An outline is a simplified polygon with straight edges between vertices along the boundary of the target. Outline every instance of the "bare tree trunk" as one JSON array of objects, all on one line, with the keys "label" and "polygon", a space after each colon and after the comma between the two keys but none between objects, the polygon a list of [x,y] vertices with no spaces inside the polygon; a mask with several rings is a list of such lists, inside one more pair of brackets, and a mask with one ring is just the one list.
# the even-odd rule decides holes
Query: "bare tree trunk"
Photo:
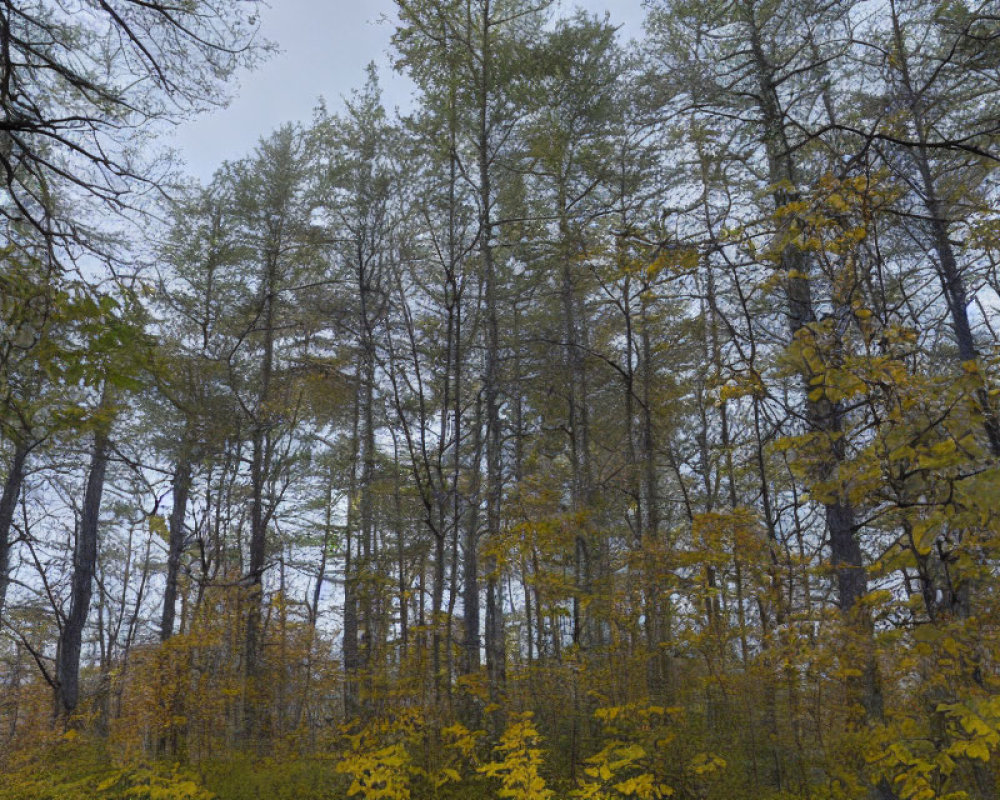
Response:
[{"label": "bare tree trunk", "polygon": [[[572,511],[577,515],[584,511],[588,489],[583,482],[585,450],[581,384],[582,363],[577,319],[574,279],[572,271],[572,242],[565,208],[566,202],[564,190],[560,185],[557,201],[559,213],[560,257],[562,264],[561,296],[563,317],[564,361],[568,376],[567,399],[567,421],[570,450],[571,480],[570,493]],[[585,560],[587,550],[583,527],[579,526],[574,545],[574,590],[572,598],[572,640],[575,645],[581,645],[584,625],[582,617],[583,597],[589,590]]]},{"label": "bare tree trunk", "polygon": [[8,472],[0,496],[0,627],[2,624],[6,600],[10,579],[10,556],[14,545],[11,539],[14,515],[20,496],[25,475],[25,467],[28,454],[28,449],[21,441],[17,440]]},{"label": "bare tree trunk", "polygon": [[479,508],[479,481],[482,447],[482,401],[477,397],[475,419],[473,425],[474,442],[471,469],[472,482],[463,545],[463,607],[464,651],[463,668],[466,674],[474,674],[480,669],[480,586],[478,574]]},{"label": "bare tree trunk", "polygon": [[168,535],[169,535],[166,583],[164,594],[160,631],[160,641],[165,641],[173,635],[178,578],[185,537],[185,520],[192,477],[192,466],[188,450],[185,445],[178,459],[172,484],[172,499],[173,503],[169,520]]},{"label": "bare tree trunk", "polygon": [[643,468],[643,489],[646,518],[645,530],[648,536],[655,540],[659,535],[660,522],[659,515],[659,498],[656,462],[656,441],[653,414],[654,390],[654,370],[652,360],[652,342],[648,304],[643,291],[640,296],[640,336],[642,359],[641,366],[642,408],[642,433],[641,456]]},{"label": "bare tree trunk", "polygon": [[[763,131],[769,166],[769,178],[772,185],[792,187],[774,191],[775,208],[781,208],[796,199],[797,175],[784,130],[777,92],[774,82],[774,70],[765,56],[757,22],[748,9],[753,54],[757,73],[759,106],[762,116]],[[846,499],[840,498],[825,504],[827,523],[830,533],[832,560],[836,571],[840,606],[845,613],[849,613],[867,589],[861,551],[854,534],[854,509]],[[810,266],[808,254],[794,243],[783,245],[780,264],[787,276],[785,282],[788,305],[788,322],[791,338],[816,321],[809,276]],[[831,457],[836,464],[844,459],[842,437],[836,435],[843,430],[843,404],[824,401],[810,401],[807,396],[806,411],[809,423],[813,428],[830,434],[833,442]],[[808,395],[810,376],[806,375],[804,379]]]},{"label": "bare tree trunk", "polygon": [[441,660],[444,587],[446,578],[445,561],[446,543],[444,527],[433,531],[435,557],[432,593],[432,678],[435,703],[440,703],[442,692],[442,664]]},{"label": "bare tree trunk", "polygon": [[361,557],[360,572],[360,618],[363,646],[361,653],[362,670],[373,664],[380,634],[376,611],[376,588],[374,580],[374,524],[372,495],[375,473],[374,396],[374,359],[373,344],[367,334],[365,339],[364,369],[361,412],[362,417],[361,444],[361,474],[358,488],[359,496],[359,522],[358,531]]},{"label": "bare tree trunk", "polygon": [[[89,613],[97,560],[100,511],[110,447],[110,421],[101,421],[96,430],[75,548],[71,584],[70,610],[60,633],[57,651],[56,680],[56,712],[66,721],[77,708],[79,700],[79,680],[83,632]],[[100,413],[110,413],[110,400],[107,390],[100,406]]]},{"label": "bare tree trunk", "polygon": [[356,524],[356,514],[355,507],[358,501],[358,458],[360,418],[360,399],[356,388],[352,437],[353,449],[353,461],[350,473],[347,514],[345,529],[344,598],[342,646],[342,655],[344,674],[344,716],[349,719],[356,716],[360,709],[358,679],[359,666],[358,633],[358,580],[355,554],[356,538],[354,531]]},{"label": "bare tree trunk", "polygon": [[[496,24],[492,14],[490,0],[481,0],[482,24],[477,144],[480,212],[480,251],[484,272],[484,296],[486,307],[486,335],[484,389],[486,410],[486,459],[487,475],[486,498],[487,537],[491,546],[499,542],[501,530],[502,477],[502,436],[500,417],[500,352],[497,272],[494,255],[493,237],[494,233],[492,175],[492,146],[490,106],[494,77],[492,26]],[[505,681],[506,660],[501,581],[495,556],[488,556],[485,564],[487,584],[485,618],[485,646],[490,699],[498,708]]]},{"label": "bare tree trunk", "polygon": [[[249,587],[247,624],[245,640],[245,661],[247,678],[254,679],[260,671],[260,643],[263,595],[263,576],[266,566],[268,515],[265,511],[265,488],[271,468],[270,411],[272,377],[274,366],[274,328],[277,293],[277,245],[266,254],[266,270],[262,292],[262,320],[264,337],[260,384],[253,422],[251,461],[251,493],[249,561],[246,581]],[[248,734],[255,723],[251,714],[247,719]]]}]

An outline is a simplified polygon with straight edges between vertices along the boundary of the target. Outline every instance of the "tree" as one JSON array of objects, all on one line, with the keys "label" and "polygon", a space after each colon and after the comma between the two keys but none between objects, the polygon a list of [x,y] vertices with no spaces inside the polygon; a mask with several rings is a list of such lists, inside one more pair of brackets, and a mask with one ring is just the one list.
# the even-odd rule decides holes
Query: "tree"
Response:
[{"label": "tree", "polygon": [[[461,151],[468,153],[470,162],[465,168],[465,176],[472,181],[477,196],[479,265],[484,310],[483,389],[484,400],[486,479],[485,499],[487,548],[500,542],[503,492],[503,455],[500,407],[502,390],[500,335],[501,291],[494,241],[500,226],[496,213],[502,153],[518,119],[514,88],[518,79],[521,60],[548,3],[431,1],[425,2],[399,2],[402,25],[394,39],[409,72],[431,94],[440,89],[429,66],[442,65],[446,69],[437,75],[451,80],[450,59],[457,59],[455,66],[462,80]],[[504,683],[505,661],[502,585],[495,556],[488,556],[486,566],[485,650],[491,698],[496,705]],[[469,569],[466,590],[469,601],[475,577]],[[479,611],[466,606],[464,613],[467,620]],[[467,637],[478,633],[467,628]]]},{"label": "tree", "polygon": [[[378,352],[377,334],[386,315],[387,285],[393,222],[390,198],[395,183],[390,158],[393,133],[386,122],[375,68],[369,65],[366,85],[349,100],[345,119],[324,117],[321,109],[312,132],[315,149],[322,155],[318,202],[328,221],[327,236],[332,245],[334,275],[355,294],[354,321],[349,333],[354,339],[355,361],[352,438],[353,464],[346,531],[345,580],[344,665],[349,678],[345,688],[345,705],[350,715],[358,711],[357,672],[373,667],[384,633],[379,624],[374,499],[378,455],[376,407]],[[363,653],[358,651],[359,609],[364,641]]]},{"label": "tree", "polygon": [[[654,3],[644,45],[623,49],[610,23],[581,14],[552,19],[539,4],[488,0],[404,0],[395,45],[420,94],[412,115],[393,121],[383,109],[375,71],[339,112],[321,106],[311,127],[285,126],[174,205],[171,231],[157,244],[158,282],[70,280],[53,240],[11,222],[0,300],[0,557],[9,560],[0,648],[0,797],[159,794],[230,797],[557,795],[596,798],[986,800],[995,796],[1000,732],[997,584],[1000,474],[990,430],[997,356],[997,237],[994,105],[998,19],[985,4],[890,2],[871,15],[862,4],[783,0]],[[50,688],[76,730],[51,732]]]},{"label": "tree", "polygon": [[81,379],[99,397],[86,422],[94,435],[74,544],[69,609],[62,624],[56,654],[55,686],[57,714],[67,722],[79,703],[79,682],[82,636],[89,617],[98,553],[101,506],[112,445],[112,428],[117,406],[126,391],[136,390],[148,342],[142,329],[141,313],[135,303],[124,306],[122,314],[114,313],[119,304],[111,296],[100,298],[107,313],[92,324],[100,331],[89,331],[93,336],[81,360]]},{"label": "tree", "polygon": [[[838,58],[838,41],[833,31],[845,22],[840,9],[817,9],[810,4],[789,2],[768,8],[751,2],[734,4],[724,15],[702,14],[698,9],[679,2],[664,7],[656,18],[672,41],[679,42],[682,28],[700,42],[712,32],[730,26],[725,36],[726,50],[721,58],[696,51],[687,56],[679,53],[672,63],[688,83],[679,87],[687,94],[689,106],[716,123],[729,115],[743,122],[755,150],[744,157],[757,160],[773,201],[772,213],[787,218],[770,243],[782,270],[787,306],[787,324],[791,341],[805,335],[818,318],[809,255],[796,238],[795,215],[789,211],[799,199],[802,185],[809,180],[809,168],[798,155],[807,142],[796,140],[822,96],[822,85],[814,79],[822,65]],[[862,552],[856,536],[856,511],[846,497],[832,497],[824,504],[833,562],[836,566],[840,607],[848,614],[867,591]],[[842,403],[812,400],[810,382],[814,376],[805,371],[802,376],[807,424],[830,441],[830,473],[845,459],[843,431],[845,410]],[[709,89],[701,98],[692,93],[696,81],[706,83]],[[833,306],[832,315],[843,318],[844,309]]]},{"label": "tree", "polygon": [[193,6],[134,0],[58,3],[35,0],[27,3],[6,3],[0,11],[0,105],[3,118],[0,157],[6,196],[0,212],[11,224],[23,219],[64,245],[79,244],[93,226],[86,216],[73,208],[74,194],[94,197],[118,211],[130,206],[130,190],[155,181],[155,172],[136,159],[134,146],[159,122],[180,118],[218,103],[224,96],[225,79],[237,66],[252,63],[260,51],[254,44],[257,21],[257,1],[212,0]]},{"label": "tree", "polygon": [[608,140],[617,107],[618,82],[623,70],[611,24],[580,15],[570,21],[560,21],[553,32],[537,47],[538,74],[529,77],[530,84],[540,84],[548,101],[534,113],[530,128],[524,132],[527,162],[535,177],[532,186],[544,198],[535,214],[539,217],[554,216],[557,231],[551,246],[551,265],[543,262],[541,270],[557,275],[567,390],[565,419],[571,468],[571,510],[582,523],[573,548],[576,594],[573,599],[573,643],[582,645],[587,637],[581,606],[591,587],[592,574],[606,565],[598,564],[602,547],[588,532],[597,501],[591,448],[591,376],[588,369],[590,316],[587,303],[588,273],[583,267],[593,245],[587,238],[595,218],[606,211],[606,196],[600,196],[612,179],[607,164],[613,158]]},{"label": "tree", "polygon": [[165,641],[173,635],[178,587],[184,551],[190,542],[186,527],[194,475],[201,462],[213,462],[224,448],[238,416],[238,403],[225,389],[225,358],[234,350],[236,332],[230,328],[231,307],[237,304],[239,293],[235,271],[238,245],[230,235],[232,198],[231,188],[220,181],[207,188],[198,188],[176,202],[174,223],[162,247],[162,257],[169,270],[161,277],[159,357],[154,404],[158,405],[165,395],[168,411],[158,417],[152,407],[145,412],[158,421],[157,430],[165,434],[156,449],[171,453],[173,464],[171,507],[167,530],[167,567],[160,624],[160,638]]},{"label": "tree", "polygon": [[[968,311],[971,300],[968,285],[972,264],[964,265],[955,243],[963,218],[979,213],[987,180],[983,153],[964,150],[963,143],[975,143],[974,150],[990,149],[989,120],[996,117],[1000,86],[987,64],[981,63],[981,46],[975,37],[977,12],[960,6],[939,8],[893,1],[889,7],[889,22],[885,29],[875,26],[866,34],[864,60],[870,50],[883,53],[876,72],[882,92],[867,91],[863,97],[867,104],[900,108],[890,140],[874,139],[881,158],[907,188],[901,201],[922,223],[911,227],[932,260],[940,283],[957,350],[958,364],[981,364],[980,346],[976,342]],[[983,417],[983,426],[991,453],[1000,457],[1000,418],[986,384],[975,392]],[[864,120],[863,126],[874,138],[882,128],[879,120]]]}]

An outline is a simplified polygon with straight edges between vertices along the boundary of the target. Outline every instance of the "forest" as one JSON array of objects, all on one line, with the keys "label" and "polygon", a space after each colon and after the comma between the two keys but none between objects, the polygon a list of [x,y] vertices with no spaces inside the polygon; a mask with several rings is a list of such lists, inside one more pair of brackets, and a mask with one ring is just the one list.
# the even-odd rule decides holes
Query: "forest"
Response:
[{"label": "forest", "polygon": [[647,0],[642,34],[627,42],[612,19],[541,0],[397,0],[391,65],[414,86],[411,108],[386,110],[375,65],[338,105],[318,102],[311,121],[285,124],[200,182],[182,175],[158,139],[165,127],[211,109],[234,93],[233,76],[268,59],[257,0],[2,0],[0,29],[0,800],[473,800],[997,800],[1000,768],[1000,8],[989,0]]}]

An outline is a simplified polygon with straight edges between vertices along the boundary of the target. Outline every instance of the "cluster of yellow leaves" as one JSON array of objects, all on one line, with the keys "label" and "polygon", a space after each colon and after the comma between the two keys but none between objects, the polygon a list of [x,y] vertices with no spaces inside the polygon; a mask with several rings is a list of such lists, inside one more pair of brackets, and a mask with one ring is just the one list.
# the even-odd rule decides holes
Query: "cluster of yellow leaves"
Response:
[{"label": "cluster of yellow leaves", "polygon": [[439,730],[441,749],[438,759],[434,767],[426,769],[415,765],[410,767],[410,773],[425,778],[436,791],[447,784],[462,782],[477,762],[476,751],[479,739],[484,735],[484,731],[471,731],[463,724],[457,722]]},{"label": "cluster of yellow leaves", "polygon": [[512,800],[548,800],[554,796],[554,792],[546,787],[546,783],[539,772],[542,763],[541,750],[537,747],[540,737],[532,721],[531,712],[517,715],[507,727],[495,749],[499,760],[482,765],[477,771],[486,775],[500,780],[501,786],[498,797]]},{"label": "cluster of yellow leaves", "polygon": [[692,551],[679,559],[681,563],[687,565],[713,564],[721,566],[729,562],[734,555],[738,560],[754,563],[762,561],[768,553],[766,534],[756,512],[748,507],[738,507],[726,512],[711,512],[695,515],[692,524]]},{"label": "cluster of yellow leaves", "polygon": [[98,739],[72,729],[61,735],[39,744],[33,751],[22,754],[22,758],[6,760],[0,770],[0,800],[214,800],[215,795],[205,787],[196,775],[177,764],[135,764],[122,767],[113,765],[106,749]]},{"label": "cluster of yellow leaves", "polygon": [[620,800],[624,798],[636,798],[640,800],[657,800],[673,795],[675,791],[671,787],[656,780],[645,762],[647,754],[644,748],[636,744],[614,741],[605,746],[599,753],[587,759],[586,778],[579,781],[579,786],[571,795],[587,800]]},{"label": "cluster of yellow leaves", "polygon": [[[697,752],[692,755],[683,745],[669,756],[671,743],[681,743],[674,728],[684,720],[684,708],[679,706],[659,706],[644,700],[621,705],[603,706],[594,712],[595,718],[603,723],[607,744],[597,753],[587,759],[584,774],[571,796],[585,800],[659,800],[692,791],[702,792],[707,784],[716,780],[727,764],[721,756],[708,752]],[[672,770],[675,778],[682,783],[676,788],[663,777]]]},{"label": "cluster of yellow leaves", "polygon": [[594,717],[602,722],[611,723],[620,718],[628,719],[633,722],[637,720],[644,721],[661,718],[665,715],[678,711],[678,709],[663,707],[642,701],[622,705],[606,706],[594,710]]},{"label": "cluster of yellow leaves", "polygon": [[[458,721],[437,731],[440,748],[427,749],[428,722],[424,714],[416,708],[406,708],[387,716],[372,718],[360,729],[355,722],[344,727],[341,739],[346,746],[338,758],[334,772],[350,777],[347,797],[359,797],[365,800],[408,800],[413,792],[420,793],[421,787],[431,786],[435,791],[448,784],[457,784],[468,778],[477,762],[476,750],[484,731],[472,731]],[[427,763],[418,763],[415,754],[423,752]]]},{"label": "cluster of yellow leaves", "polygon": [[694,775],[699,776],[704,776],[713,774],[726,768],[727,762],[720,756],[706,752],[702,752],[694,756],[688,766],[689,771]]},{"label": "cluster of yellow leaves", "polygon": [[98,797],[117,798],[124,800],[212,800],[215,796],[200,785],[194,777],[180,770],[176,764],[171,771],[165,773],[142,767],[118,770],[97,786]]},{"label": "cluster of yellow leaves", "polygon": [[347,746],[335,769],[337,773],[347,775],[351,780],[347,793],[348,797],[360,796],[364,800],[409,800],[411,775],[422,771],[413,765],[407,745],[416,740],[424,722],[423,716],[416,708],[401,709],[391,716],[372,719],[357,732],[351,732],[353,724],[345,726],[343,738]]},{"label": "cluster of yellow leaves", "polygon": [[760,373],[753,369],[748,369],[734,378],[730,378],[718,388],[718,398],[717,405],[721,406],[728,401],[741,399],[745,397],[765,397],[767,393],[767,388],[763,378]]},{"label": "cluster of yellow leaves", "polygon": [[954,757],[964,757],[978,760],[984,763],[989,761],[992,753],[1000,743],[1000,697],[995,696],[966,702],[959,702],[939,705],[937,711],[945,715],[949,721],[948,729],[952,740],[947,749],[947,754]]},{"label": "cluster of yellow leaves", "polygon": [[[786,244],[794,244],[797,248],[830,256],[841,256],[851,253],[869,234],[875,208],[890,202],[898,196],[898,190],[888,183],[886,174],[854,176],[840,179],[828,173],[820,177],[812,191],[786,203],[775,212],[775,220],[782,225],[784,236],[776,241]],[[785,185],[772,188],[785,191],[796,188]],[[780,249],[772,248],[772,256],[776,257]]]},{"label": "cluster of yellow leaves", "polygon": [[398,742],[387,746],[370,749],[362,744],[355,749],[345,754],[336,767],[336,772],[350,776],[351,782],[347,792],[348,797],[360,796],[364,800],[410,800],[409,777],[410,757],[404,746]]},{"label": "cluster of yellow leaves", "polygon": [[[805,375],[810,386],[808,396],[811,402],[818,403],[824,400],[836,403],[867,394],[877,394],[887,386],[905,384],[908,378],[905,364],[893,353],[845,352],[841,345],[841,334],[831,318],[802,327],[797,333],[785,356],[791,374]],[[858,307],[854,310],[855,316],[870,317],[871,311]]]},{"label": "cluster of yellow leaves", "polygon": [[655,249],[645,245],[632,254],[619,253],[615,265],[609,276],[615,279],[631,278],[637,280],[646,286],[651,286],[664,272],[669,276],[688,274],[697,268],[700,256],[697,248],[677,243]]},{"label": "cluster of yellow leaves", "polygon": [[968,793],[951,789],[951,779],[961,764],[988,763],[1000,742],[1000,697],[988,697],[959,702],[939,704],[935,711],[945,719],[944,737],[939,729],[935,734],[928,730],[916,719],[908,717],[881,729],[873,740],[866,759],[875,767],[874,780],[884,779],[890,781],[901,800],[967,800]]}]

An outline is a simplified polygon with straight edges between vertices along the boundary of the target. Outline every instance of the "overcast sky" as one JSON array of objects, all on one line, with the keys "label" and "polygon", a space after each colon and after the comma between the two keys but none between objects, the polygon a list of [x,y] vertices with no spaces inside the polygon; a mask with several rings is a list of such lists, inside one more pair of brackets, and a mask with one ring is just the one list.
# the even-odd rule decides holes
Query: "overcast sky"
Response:
[{"label": "overcast sky", "polygon": [[[394,0],[271,0],[270,7],[263,11],[262,35],[278,44],[281,51],[254,72],[240,74],[235,98],[228,108],[203,116],[178,128],[168,142],[180,150],[190,173],[206,181],[223,160],[238,158],[248,153],[259,139],[286,121],[308,121],[319,97],[325,97],[331,110],[340,108],[340,98],[363,83],[365,66],[372,60],[379,65],[386,107],[407,106],[410,87],[404,79],[391,73],[388,52],[395,19]],[[560,0],[558,13],[568,13],[575,5],[593,12],[609,11],[613,23],[623,25],[621,34],[627,39],[640,36],[642,15],[641,0]]]}]

